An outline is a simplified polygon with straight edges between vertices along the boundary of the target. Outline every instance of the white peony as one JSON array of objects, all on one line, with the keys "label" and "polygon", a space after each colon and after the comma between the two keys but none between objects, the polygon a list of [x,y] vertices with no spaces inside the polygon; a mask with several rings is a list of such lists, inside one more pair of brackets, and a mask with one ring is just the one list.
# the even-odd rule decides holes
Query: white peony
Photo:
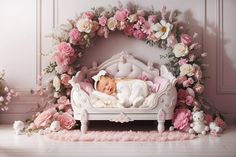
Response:
[{"label": "white peony", "polygon": [[59,91],[60,89],[60,80],[56,75],[53,80],[53,85],[56,91]]},{"label": "white peony", "polygon": [[193,76],[194,74],[194,67],[190,64],[184,64],[180,66],[180,76],[188,75],[189,76]]},{"label": "white peony", "polygon": [[107,26],[109,29],[113,31],[113,29],[114,31],[118,23],[116,19],[112,17],[108,19]]},{"label": "white peony", "polygon": [[90,33],[92,29],[93,25],[93,23],[91,19],[83,18],[81,19],[79,19],[76,25],[79,31],[82,32]]},{"label": "white peony", "polygon": [[166,39],[168,37],[169,33],[172,28],[172,24],[168,23],[164,20],[161,20],[160,23],[157,23],[153,25],[152,24],[152,28],[151,26],[152,30],[156,32],[155,35],[157,38]]},{"label": "white peony", "polygon": [[189,51],[188,52],[188,48],[185,44],[181,43],[176,43],[178,44],[175,44],[173,48],[173,52],[175,55],[175,57],[182,57],[187,55]]}]

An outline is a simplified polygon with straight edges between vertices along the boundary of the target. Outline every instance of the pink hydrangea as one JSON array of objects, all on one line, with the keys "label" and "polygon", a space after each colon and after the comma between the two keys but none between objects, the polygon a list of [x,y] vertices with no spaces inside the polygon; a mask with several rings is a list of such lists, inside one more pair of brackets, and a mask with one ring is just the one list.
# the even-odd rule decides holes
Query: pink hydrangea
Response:
[{"label": "pink hydrangea", "polygon": [[69,33],[69,36],[72,43],[76,43],[80,42],[81,38],[81,34],[78,29],[74,29],[76,28],[72,29]]},{"label": "pink hydrangea", "polygon": [[68,130],[72,128],[76,123],[75,119],[68,113],[66,112],[60,115],[58,115],[57,120],[60,121],[60,124],[63,129],[68,129]]},{"label": "pink hydrangea", "polygon": [[133,32],[133,36],[137,39],[142,40],[146,39],[147,35],[140,30],[136,30]]},{"label": "pink hydrangea", "polygon": [[117,10],[114,16],[115,19],[119,21],[125,21],[128,17],[130,13],[129,10],[125,9],[121,10]]},{"label": "pink hydrangea", "polygon": [[176,109],[174,114],[173,121],[174,128],[179,129],[177,130],[185,131],[187,127],[188,128],[189,127],[191,118],[192,116],[191,111],[187,109],[183,108],[184,109]]}]

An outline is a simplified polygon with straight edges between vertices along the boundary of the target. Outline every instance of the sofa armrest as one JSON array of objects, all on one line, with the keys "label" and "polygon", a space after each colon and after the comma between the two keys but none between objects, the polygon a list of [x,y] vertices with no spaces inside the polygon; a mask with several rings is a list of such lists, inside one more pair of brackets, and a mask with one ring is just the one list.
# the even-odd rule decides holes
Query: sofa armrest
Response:
[{"label": "sofa armrest", "polygon": [[174,75],[169,71],[165,65],[161,65],[160,70],[160,75],[171,82],[172,86],[176,86],[175,85],[177,81],[178,80],[174,77],[176,76],[172,76]]}]

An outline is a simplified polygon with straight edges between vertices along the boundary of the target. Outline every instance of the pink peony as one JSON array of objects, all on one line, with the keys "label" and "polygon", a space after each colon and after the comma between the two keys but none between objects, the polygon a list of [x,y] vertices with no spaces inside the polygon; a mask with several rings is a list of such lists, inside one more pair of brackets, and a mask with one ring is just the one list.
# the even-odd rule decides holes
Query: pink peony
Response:
[{"label": "pink peony", "polygon": [[142,40],[146,39],[147,35],[140,30],[136,30],[133,32],[133,36],[137,39]]},{"label": "pink peony", "polygon": [[117,10],[114,16],[114,18],[118,21],[125,21],[128,17],[130,13],[129,10],[125,9],[121,10]]},{"label": "pink peony", "polygon": [[68,82],[71,78],[71,76],[67,74],[62,74],[61,77],[61,83],[65,85],[66,86],[70,85],[69,84]]},{"label": "pink peony", "polygon": [[36,119],[35,118],[34,123],[37,128],[44,127],[48,126],[51,121],[52,118],[55,113],[57,112],[55,108],[49,108],[49,109],[44,111],[38,115]]},{"label": "pink peony", "polygon": [[124,34],[127,36],[132,36],[134,32],[134,30],[133,25],[127,25],[124,30]]},{"label": "pink peony", "polygon": [[74,49],[73,49],[69,43],[63,42],[59,44],[58,47],[58,51],[66,55],[67,56],[73,56],[75,53]]},{"label": "pink peony", "polygon": [[191,111],[187,109],[183,109],[185,108],[181,109],[176,109],[174,114],[173,121],[174,128],[175,128],[182,131],[186,129],[190,124],[191,117],[192,115],[191,116]]},{"label": "pink peony", "polygon": [[103,16],[98,18],[100,26],[101,25],[102,26],[106,26],[107,22],[107,17]]},{"label": "pink peony", "polygon": [[60,124],[63,129],[68,129],[68,130],[72,128],[76,123],[75,119],[68,113],[66,112],[60,115],[58,115],[57,120],[60,121]]},{"label": "pink peony", "polygon": [[191,44],[193,39],[192,38],[192,37],[187,34],[182,34],[180,38],[181,42],[186,45],[187,45],[187,46]]},{"label": "pink peony", "polygon": [[76,28],[72,29],[69,33],[69,36],[72,43],[76,43],[80,42],[81,38],[81,34],[78,29],[74,29]]}]

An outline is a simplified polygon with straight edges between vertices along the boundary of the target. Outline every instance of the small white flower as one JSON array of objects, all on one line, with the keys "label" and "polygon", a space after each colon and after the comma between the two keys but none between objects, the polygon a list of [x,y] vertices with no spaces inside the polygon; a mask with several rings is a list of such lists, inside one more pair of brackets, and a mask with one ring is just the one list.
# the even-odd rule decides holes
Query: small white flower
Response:
[{"label": "small white flower", "polygon": [[130,23],[133,23],[137,21],[137,19],[138,19],[136,14],[133,14],[129,16],[128,19]]},{"label": "small white flower", "polygon": [[188,75],[189,76],[193,76],[194,74],[194,67],[190,64],[184,64],[180,66],[180,76]]},{"label": "small white flower", "polygon": [[175,44],[173,48],[173,52],[175,55],[175,57],[182,57],[187,55],[189,51],[188,52],[188,48],[185,44],[181,43],[177,43],[179,44]]},{"label": "small white flower", "polygon": [[90,33],[92,29],[93,24],[91,19],[83,18],[81,19],[79,19],[76,25],[79,31],[82,32]]},{"label": "small white flower", "polygon": [[53,85],[56,91],[59,91],[60,89],[60,80],[56,75],[53,80]]},{"label": "small white flower", "polygon": [[165,39],[167,38],[169,34],[171,29],[172,29],[172,24],[168,23],[164,20],[161,20],[160,23],[155,23],[157,24],[152,25],[152,30],[156,32],[155,35],[157,38]]},{"label": "small white flower", "polygon": [[109,29],[113,31],[113,29],[114,31],[118,23],[116,19],[113,17],[112,17],[108,19],[107,26]]}]

